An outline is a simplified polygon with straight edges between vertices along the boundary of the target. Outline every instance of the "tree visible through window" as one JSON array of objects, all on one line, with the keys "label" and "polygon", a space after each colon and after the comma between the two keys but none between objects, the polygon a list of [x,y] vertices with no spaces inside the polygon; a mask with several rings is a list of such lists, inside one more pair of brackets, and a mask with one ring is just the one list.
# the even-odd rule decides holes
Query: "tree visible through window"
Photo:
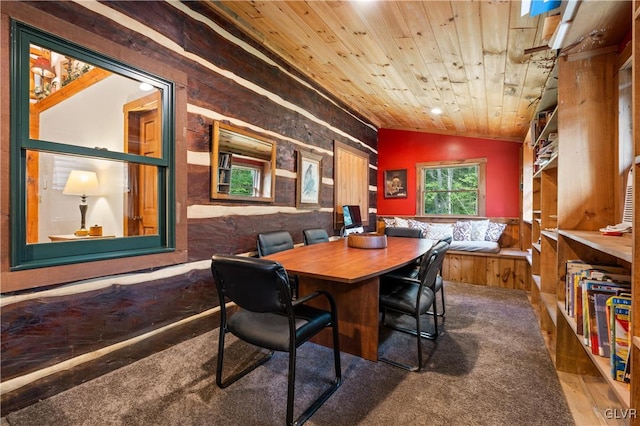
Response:
[{"label": "tree visible through window", "polygon": [[233,165],[231,170],[230,193],[232,195],[252,196],[256,196],[256,188],[258,187],[260,180],[260,171],[256,168],[239,166]]},{"label": "tree visible through window", "polygon": [[420,176],[420,189],[421,197],[418,202],[420,215],[439,215],[476,216],[484,214],[484,161],[476,161],[452,164],[435,163],[418,165],[418,176]]}]

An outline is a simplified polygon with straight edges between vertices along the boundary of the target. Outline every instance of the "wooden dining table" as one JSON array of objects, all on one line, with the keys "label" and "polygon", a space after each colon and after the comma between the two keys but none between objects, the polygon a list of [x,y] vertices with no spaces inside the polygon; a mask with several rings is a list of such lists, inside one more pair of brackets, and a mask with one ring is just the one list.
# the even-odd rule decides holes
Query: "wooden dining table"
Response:
[{"label": "wooden dining table", "polygon": [[[387,237],[387,246],[383,248],[354,248],[347,245],[347,238],[316,244],[298,247],[269,255],[264,258],[276,261],[283,265],[289,275],[297,275],[300,297],[318,290],[325,290],[333,296],[337,306],[340,350],[373,361],[378,360],[379,328],[379,292],[381,275],[409,264],[427,252],[433,243],[428,239],[393,237]],[[327,346],[332,346],[331,334],[328,329],[314,338],[314,342]],[[326,309],[330,306],[318,297],[317,306]]]}]

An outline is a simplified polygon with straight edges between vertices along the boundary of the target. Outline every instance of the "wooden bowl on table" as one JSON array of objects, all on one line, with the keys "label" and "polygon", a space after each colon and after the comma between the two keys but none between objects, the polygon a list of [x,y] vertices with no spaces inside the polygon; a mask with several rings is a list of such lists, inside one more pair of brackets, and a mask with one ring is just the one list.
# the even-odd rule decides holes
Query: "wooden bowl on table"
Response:
[{"label": "wooden bowl on table", "polygon": [[357,248],[370,249],[378,249],[387,247],[387,236],[378,234],[350,234],[347,238],[347,243],[349,247]]}]

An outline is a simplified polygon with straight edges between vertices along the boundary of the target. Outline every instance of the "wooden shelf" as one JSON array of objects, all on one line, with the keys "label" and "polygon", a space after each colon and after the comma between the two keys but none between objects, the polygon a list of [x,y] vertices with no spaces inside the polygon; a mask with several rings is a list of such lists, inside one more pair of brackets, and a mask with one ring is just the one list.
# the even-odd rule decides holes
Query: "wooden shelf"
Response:
[{"label": "wooden shelf", "polygon": [[544,171],[549,170],[555,168],[557,168],[558,162],[558,155],[559,154],[555,153],[548,162],[543,165],[533,176],[533,178],[539,178]]},{"label": "wooden shelf", "polygon": [[580,343],[603,377],[608,383],[615,394],[620,401],[626,408],[630,408],[630,392],[626,383],[618,382],[611,377],[611,368],[609,359],[604,357],[598,356],[591,353],[591,349],[583,343],[582,339],[577,334],[577,325],[574,319],[567,314],[561,302],[557,302],[558,309],[561,313],[576,335],[576,338]]},{"label": "wooden shelf", "polygon": [[556,309],[557,304],[556,295],[554,294],[541,292],[540,296],[542,303],[546,310],[554,325],[557,326],[557,307]]},{"label": "wooden shelf", "polygon": [[632,252],[632,246],[633,242],[630,233],[619,237],[613,236],[604,236],[598,231],[563,230],[559,230],[559,234],[565,237],[583,244],[587,246],[600,251],[624,260],[631,263],[633,259]]},{"label": "wooden shelf", "polygon": [[534,144],[535,148],[540,142],[542,140],[552,132],[557,132],[557,128],[558,126],[557,121],[558,115],[558,110],[557,106],[556,106],[549,117],[547,118],[547,122],[545,126],[536,140]]},{"label": "wooden shelf", "polygon": [[[637,308],[640,295],[639,279],[640,265],[633,262],[633,246],[640,242],[640,235],[604,236],[596,228],[613,221],[613,213],[621,208],[615,195],[623,192],[617,166],[618,139],[614,137],[618,115],[613,113],[620,94],[603,78],[605,71],[619,65],[613,54],[589,58],[576,56],[569,61],[558,61],[554,68],[555,90],[544,92],[530,128],[531,141],[523,146],[523,198],[530,209],[531,223],[524,236],[531,239],[530,265],[532,280],[530,299],[541,330],[558,371],[579,374],[600,374],[609,394],[616,397],[624,407],[637,409],[635,402],[640,398],[640,334],[640,315],[633,315],[631,384],[619,382],[612,377],[610,359],[594,355],[578,333],[575,320],[567,315],[564,305],[565,291],[563,272],[568,260],[581,259],[586,262],[612,262],[632,268],[634,284],[632,288],[633,306]],[[640,133],[639,129],[633,128],[633,155],[624,162],[634,161],[634,228],[640,229]],[[635,72],[629,109],[635,115],[628,121],[639,122],[640,74]],[[632,29],[634,39],[640,35],[640,0],[634,0],[633,10],[636,21]],[[636,69],[640,55],[640,44],[633,44],[632,65]],[[640,417],[627,422],[631,426],[640,426]],[[575,228],[592,227],[590,231]]]},{"label": "wooden shelf", "polygon": [[538,275],[532,275],[532,280],[540,292],[541,287],[541,283],[540,276]]}]

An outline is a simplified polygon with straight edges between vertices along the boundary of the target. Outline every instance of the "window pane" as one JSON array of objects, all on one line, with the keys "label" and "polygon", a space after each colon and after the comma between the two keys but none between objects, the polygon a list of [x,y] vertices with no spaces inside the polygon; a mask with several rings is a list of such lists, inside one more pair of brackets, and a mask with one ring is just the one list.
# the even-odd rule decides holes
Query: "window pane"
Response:
[{"label": "window pane", "polygon": [[452,215],[478,215],[478,205],[479,165],[473,165],[469,166],[433,167],[424,168],[424,187],[423,214]]},{"label": "window pane", "polygon": [[162,158],[161,90],[148,85],[143,86],[140,81],[111,72],[87,62],[30,44],[30,79],[29,90],[31,139],[91,148],[98,148],[114,152],[126,152],[158,158]]},{"label": "window pane", "polygon": [[239,167],[232,167],[231,177],[230,192],[231,195],[253,196],[255,191],[257,178],[257,170],[249,168]]},{"label": "window pane", "polygon": [[87,233],[98,233],[96,226],[101,227],[102,237],[122,237],[158,234],[159,201],[158,192],[158,167],[131,163],[41,152],[28,151],[29,162],[33,162],[32,170],[37,170],[37,174],[27,173],[27,215],[29,222],[26,238],[28,243],[42,243],[54,241],[66,241],[88,236],[81,232],[81,205],[86,205],[85,228]]}]

